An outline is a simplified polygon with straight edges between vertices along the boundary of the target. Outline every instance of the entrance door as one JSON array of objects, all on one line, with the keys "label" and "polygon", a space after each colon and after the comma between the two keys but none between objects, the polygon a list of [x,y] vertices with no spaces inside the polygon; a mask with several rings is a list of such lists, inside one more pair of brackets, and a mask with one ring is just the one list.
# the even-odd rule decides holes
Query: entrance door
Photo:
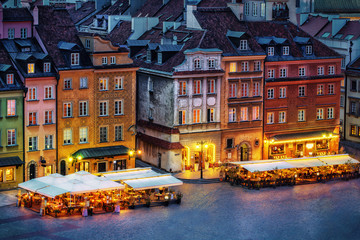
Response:
[{"label": "entrance door", "polygon": [[36,177],[35,172],[36,174],[35,164],[31,164],[30,167],[30,173],[29,178],[30,180],[35,178]]},{"label": "entrance door", "polygon": [[161,166],[161,153],[158,153],[158,167],[160,170]]},{"label": "entrance door", "polygon": [[98,163],[98,172],[106,172],[106,162],[101,162],[103,163]]},{"label": "entrance door", "polygon": [[246,144],[242,144],[240,147],[240,161],[249,161],[249,149],[247,145]]},{"label": "entrance door", "polygon": [[66,175],[66,163],[63,159],[60,163],[60,174],[62,175]]}]

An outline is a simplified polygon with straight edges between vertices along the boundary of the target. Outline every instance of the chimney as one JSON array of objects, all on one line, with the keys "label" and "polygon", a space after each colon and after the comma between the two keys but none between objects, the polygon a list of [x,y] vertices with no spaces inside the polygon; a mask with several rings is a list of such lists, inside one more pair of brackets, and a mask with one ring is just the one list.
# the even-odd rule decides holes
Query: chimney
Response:
[{"label": "chimney", "polygon": [[244,4],[240,3],[236,3],[236,1],[234,0],[230,3],[227,3],[227,6],[231,9],[233,13],[238,19],[238,20],[242,21],[243,16]]},{"label": "chimney", "polygon": [[348,20],[349,19],[342,19],[336,18],[338,19],[333,19],[332,22],[332,33],[331,33],[333,37],[343,28]]},{"label": "chimney", "polygon": [[192,12],[197,10],[197,6],[195,5],[187,5],[186,14],[186,24],[187,28],[190,28],[201,29],[201,27],[196,18],[194,14]]},{"label": "chimney", "polygon": [[300,15],[300,26],[304,24],[308,19],[309,14],[307,13],[303,13],[301,14]]},{"label": "chimney", "polygon": [[170,0],[163,0],[163,5],[166,5],[169,1]]},{"label": "chimney", "polygon": [[33,15],[34,25],[38,25],[39,23],[39,11],[37,6],[35,6],[34,10],[33,8],[33,13],[32,13]]},{"label": "chimney", "polygon": [[80,9],[82,5],[82,1],[76,1],[75,4],[75,10],[76,10]]}]

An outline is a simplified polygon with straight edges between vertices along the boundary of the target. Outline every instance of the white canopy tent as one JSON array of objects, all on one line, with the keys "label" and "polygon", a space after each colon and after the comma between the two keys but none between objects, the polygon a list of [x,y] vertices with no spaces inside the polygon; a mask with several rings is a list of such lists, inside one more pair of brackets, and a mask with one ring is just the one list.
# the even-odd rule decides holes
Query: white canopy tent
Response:
[{"label": "white canopy tent", "polygon": [[59,195],[61,195],[68,192],[69,191],[55,186],[46,186],[46,187],[39,189],[36,192],[47,197],[54,198]]},{"label": "white canopy tent", "polygon": [[38,179],[33,179],[19,184],[18,185],[19,187],[32,192],[36,192],[37,190],[45,187],[49,185],[45,183],[37,180]]},{"label": "white canopy tent", "polygon": [[183,182],[174,177],[170,175],[161,175],[161,176],[136,179],[124,180],[124,182],[135,190],[141,190],[157,188],[163,187],[178,186],[183,184]]},{"label": "white canopy tent", "polygon": [[324,166],[325,164],[323,162],[316,158],[308,158],[304,159],[295,159],[284,161],[286,162],[292,165],[293,165],[294,168],[300,168],[311,167],[315,167]]},{"label": "white canopy tent", "polygon": [[265,171],[269,171],[277,169],[283,169],[294,168],[294,166],[286,162],[270,162],[266,163],[248,164],[243,164],[240,166],[251,172],[259,171],[260,172]]},{"label": "white canopy tent", "polygon": [[336,165],[350,163],[359,163],[359,161],[351,157],[347,154],[343,154],[339,155],[326,156],[319,158],[319,159],[327,165]]},{"label": "white canopy tent", "polygon": [[85,171],[80,171],[66,176],[67,179],[76,180],[80,181],[97,189],[98,190],[106,190],[123,189],[126,187],[125,186],[119,183],[110,180],[105,178],[98,177]]},{"label": "white canopy tent", "polygon": [[162,175],[152,170],[150,169],[152,168],[141,168],[137,169],[121,170],[117,171],[107,172],[101,175],[104,177],[109,180],[116,181],[120,181],[130,179],[142,178],[147,177],[153,177]]}]

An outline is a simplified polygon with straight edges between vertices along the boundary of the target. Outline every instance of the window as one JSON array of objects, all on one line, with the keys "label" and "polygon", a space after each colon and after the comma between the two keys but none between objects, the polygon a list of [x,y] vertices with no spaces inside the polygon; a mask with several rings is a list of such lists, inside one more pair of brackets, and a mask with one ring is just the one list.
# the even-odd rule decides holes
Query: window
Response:
[{"label": "window", "polygon": [[267,91],[268,95],[267,93],[267,98],[269,99],[273,99],[274,97],[274,88],[269,88]]},{"label": "window", "polygon": [[279,98],[286,98],[286,87],[280,87],[279,90]]},{"label": "window", "polygon": [[248,97],[249,93],[249,90],[248,83],[241,83],[241,97]]},{"label": "window", "polygon": [[351,134],[352,136],[356,136],[357,134],[356,126],[355,125],[351,125]]},{"label": "window", "polygon": [[322,67],[318,67],[317,70],[317,72],[319,76],[324,75],[324,67],[320,66]]},{"label": "window", "polygon": [[107,65],[108,59],[107,57],[102,57],[102,65]]},{"label": "window", "polygon": [[280,71],[280,78],[284,78],[287,77],[287,69],[285,68],[281,68]]},{"label": "window", "polygon": [[52,124],[53,122],[53,111],[45,111],[44,114],[44,123],[47,124]]},{"label": "window", "polygon": [[260,96],[260,92],[261,90],[260,86],[260,82],[254,82],[253,85],[253,96]]},{"label": "window", "polygon": [[37,89],[36,87],[32,87],[28,89],[28,99],[29,101],[33,100],[37,100]]},{"label": "window", "polygon": [[27,37],[27,28],[21,28],[21,32],[20,30],[21,35],[21,39],[26,39]]},{"label": "window", "polygon": [[116,57],[115,56],[111,56],[110,59],[110,64],[116,64]]},{"label": "window", "polygon": [[331,107],[327,109],[327,119],[333,119],[334,117],[334,109],[335,108]]},{"label": "window", "polygon": [[312,53],[312,46],[311,45],[307,45],[306,48],[306,53],[307,55],[311,55]]},{"label": "window", "polygon": [[7,83],[8,84],[14,84],[14,74],[8,74],[6,75]]},{"label": "window", "polygon": [[115,141],[119,141],[123,140],[123,139],[122,132],[123,134],[122,126],[115,126]]},{"label": "window", "polygon": [[207,81],[208,85],[207,89],[208,93],[213,94],[211,93],[216,93],[216,85],[215,87],[216,81],[213,79],[211,79]]},{"label": "window", "polygon": [[216,67],[215,64],[215,59],[209,59],[208,61],[208,65],[209,69],[214,69]]},{"label": "window", "polygon": [[108,90],[108,79],[106,78],[99,78],[99,90],[102,91]]},{"label": "window", "polygon": [[214,122],[215,116],[214,111],[216,110],[213,108],[209,108],[211,109],[207,109],[207,122]]},{"label": "window", "polygon": [[260,5],[261,9],[261,17],[264,17],[265,15],[266,7],[265,3],[261,3]]},{"label": "window", "polygon": [[345,68],[345,64],[346,62],[345,58],[342,58],[341,61],[341,68],[344,69]]},{"label": "window", "polygon": [[100,101],[99,104],[99,116],[108,116],[108,102],[106,101]]},{"label": "window", "polygon": [[148,81],[148,90],[149,92],[153,92],[154,86],[153,81],[149,76]]},{"label": "window", "polygon": [[197,59],[194,59],[194,68],[196,69],[200,69],[201,67],[201,63],[199,58],[195,58]]},{"label": "window", "polygon": [[253,16],[257,16],[257,3],[253,2],[252,5],[252,14]]},{"label": "window", "polygon": [[[123,89],[123,77],[120,77],[118,76],[114,78],[115,84],[115,90],[119,90]],[[149,92],[150,90],[150,83],[149,85]],[[151,80],[150,77],[149,79]]]},{"label": "window", "polygon": [[240,40],[240,43],[239,50],[247,50],[248,48],[248,41],[246,40]]},{"label": "window", "polygon": [[80,89],[84,89],[88,88],[88,78],[86,77],[81,77],[80,80]]},{"label": "window", "polygon": [[279,114],[279,123],[285,123],[286,121],[286,112],[284,111],[280,111]]},{"label": "window", "polygon": [[252,111],[253,109],[252,115],[252,119],[255,120],[260,120],[260,107],[258,106],[253,106]]},{"label": "window", "polygon": [[88,116],[88,101],[79,101],[79,116]]},{"label": "window", "polygon": [[15,35],[15,29],[13,28],[9,28],[8,31],[8,39],[14,39]]},{"label": "window", "polygon": [[63,103],[63,117],[72,117],[72,103],[70,102],[67,102]]},{"label": "window", "polygon": [[16,100],[7,100],[7,116],[16,116]]},{"label": "window", "polygon": [[229,86],[229,98],[236,98],[237,96],[237,84],[235,83],[230,83]]},{"label": "window", "polygon": [[63,132],[63,137],[64,145],[69,144],[73,143],[72,142],[72,130],[68,128],[69,129],[64,129]]},{"label": "window", "polygon": [[53,143],[54,135],[45,135],[45,149],[53,149]]},{"label": "window", "polygon": [[357,91],[357,81],[355,80],[351,80],[350,91],[355,92]]},{"label": "window", "polygon": [[68,79],[64,79],[64,87],[65,91],[67,89],[72,89],[72,79],[70,78],[66,78]]},{"label": "window", "polygon": [[304,67],[300,67],[299,70],[299,76],[306,76],[305,68]]},{"label": "window", "polygon": [[6,168],[5,173],[5,180],[8,182],[14,181],[15,180],[14,169],[15,168]]},{"label": "window", "polygon": [[8,129],[7,132],[7,144],[8,146],[12,146],[16,145],[16,129]]},{"label": "window", "polygon": [[240,110],[240,121],[246,121],[250,120],[248,118],[248,107],[241,107]]},{"label": "window", "polygon": [[106,127],[100,127],[100,142],[107,142],[108,140],[108,132],[107,134],[108,130],[107,132],[108,128]]},{"label": "window", "polygon": [[328,94],[330,95],[334,94],[334,84],[328,84]]},{"label": "window", "polygon": [[184,110],[180,110],[179,113],[179,125],[187,124],[186,123],[186,111]]},{"label": "window", "polygon": [[259,61],[254,61],[254,71],[261,71],[261,62]]},{"label": "window", "polygon": [[86,49],[90,49],[90,40],[89,39],[85,39],[85,47]]},{"label": "window", "polygon": [[79,65],[79,53],[71,53],[71,65]]},{"label": "window", "polygon": [[194,80],[193,93],[194,94],[201,94],[201,80]]},{"label": "window", "polygon": [[282,50],[283,48],[283,55],[289,55],[289,46],[283,46]]},{"label": "window", "polygon": [[244,11],[246,16],[249,16],[250,12],[250,5],[249,7],[250,3],[248,2],[246,2],[244,7]]},{"label": "window", "polygon": [[303,110],[298,110],[298,121],[301,122],[301,121],[305,121],[305,110],[301,109]]},{"label": "window", "polygon": [[230,70],[228,71],[233,72],[237,72],[237,63],[235,62],[230,62]]},{"label": "window", "polygon": [[29,151],[37,151],[38,149],[38,138],[36,137],[29,137]]},{"label": "window", "polygon": [[269,69],[268,72],[268,78],[274,78],[274,76],[275,70],[273,69]]},{"label": "window", "polygon": [[88,128],[86,127],[80,127],[79,130],[79,142],[82,143],[87,143],[88,141]]},{"label": "window", "polygon": [[29,112],[28,124],[31,126],[32,125],[37,125],[37,112]]},{"label": "window", "polygon": [[322,108],[317,108],[317,118],[315,119],[320,120],[324,119],[324,109]]},{"label": "window", "polygon": [[350,105],[350,113],[352,114],[356,114],[356,102],[351,102]]},{"label": "window", "polygon": [[121,115],[125,114],[123,112],[123,100],[115,100],[115,115]]},{"label": "window", "polygon": [[35,64],[33,63],[28,63],[27,65],[28,69],[27,67],[27,73],[30,74],[34,73],[35,71]]},{"label": "window", "polygon": [[249,64],[246,60],[246,62],[241,62],[241,70],[242,72],[247,71],[249,71]]},{"label": "window", "polygon": [[162,62],[162,52],[158,52],[157,55],[158,59],[157,57],[158,64],[162,64],[163,60]]},{"label": "window", "polygon": [[328,69],[328,74],[330,75],[334,75],[335,73],[335,66],[329,66]]},{"label": "window", "polygon": [[305,86],[299,86],[298,89],[298,96],[301,97],[305,97],[306,93],[305,92]]},{"label": "window", "polygon": [[186,90],[187,86],[185,85],[187,85],[186,81],[179,81],[179,95],[181,96],[186,95],[187,91]]},{"label": "window", "polygon": [[267,124],[273,124],[274,122],[274,112],[271,112],[267,113]]},{"label": "window", "polygon": [[46,63],[45,62],[43,66],[43,70],[46,74],[47,73],[51,71],[51,63],[47,62]]},{"label": "window", "polygon": [[317,87],[317,95],[324,95],[324,85],[322,84],[318,84]]},{"label": "window", "polygon": [[146,60],[147,62],[151,62],[151,56],[152,58],[151,50],[147,50]]},{"label": "window", "polygon": [[193,123],[200,123],[201,121],[201,110],[199,109],[194,109],[193,112]]},{"label": "window", "polygon": [[236,108],[229,108],[229,122],[236,122]]},{"label": "window", "polygon": [[44,95],[45,93],[44,99],[53,99],[53,88],[52,86],[48,86],[44,88]]},{"label": "window", "polygon": [[274,47],[268,47],[268,56],[273,56],[274,54]]},{"label": "window", "polygon": [[153,117],[154,109],[150,107],[149,108],[149,112],[148,117],[149,119],[153,119]]},{"label": "window", "polygon": [[345,99],[343,95],[341,95],[340,98],[340,107],[344,107],[345,101]]}]

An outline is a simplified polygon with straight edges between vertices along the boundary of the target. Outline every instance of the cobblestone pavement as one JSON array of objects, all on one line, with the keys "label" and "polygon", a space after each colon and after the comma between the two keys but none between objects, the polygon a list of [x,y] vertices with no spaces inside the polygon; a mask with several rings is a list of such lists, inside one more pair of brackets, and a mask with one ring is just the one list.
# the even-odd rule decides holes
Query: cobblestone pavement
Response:
[{"label": "cobblestone pavement", "polygon": [[185,194],[181,205],[173,204],[167,207],[163,206],[125,210],[118,214],[108,213],[85,218],[80,216],[60,218],[42,217],[28,209],[18,208],[13,205],[0,208],[0,239],[124,239],[128,240],[137,239],[227,239],[292,239],[314,239],[318,240],[339,239],[359,239],[360,233],[360,210],[359,206],[360,196],[360,179],[346,181],[339,181],[290,187],[281,187],[274,189],[248,190],[235,186],[231,186],[227,183],[207,184],[185,184],[177,188]]}]

